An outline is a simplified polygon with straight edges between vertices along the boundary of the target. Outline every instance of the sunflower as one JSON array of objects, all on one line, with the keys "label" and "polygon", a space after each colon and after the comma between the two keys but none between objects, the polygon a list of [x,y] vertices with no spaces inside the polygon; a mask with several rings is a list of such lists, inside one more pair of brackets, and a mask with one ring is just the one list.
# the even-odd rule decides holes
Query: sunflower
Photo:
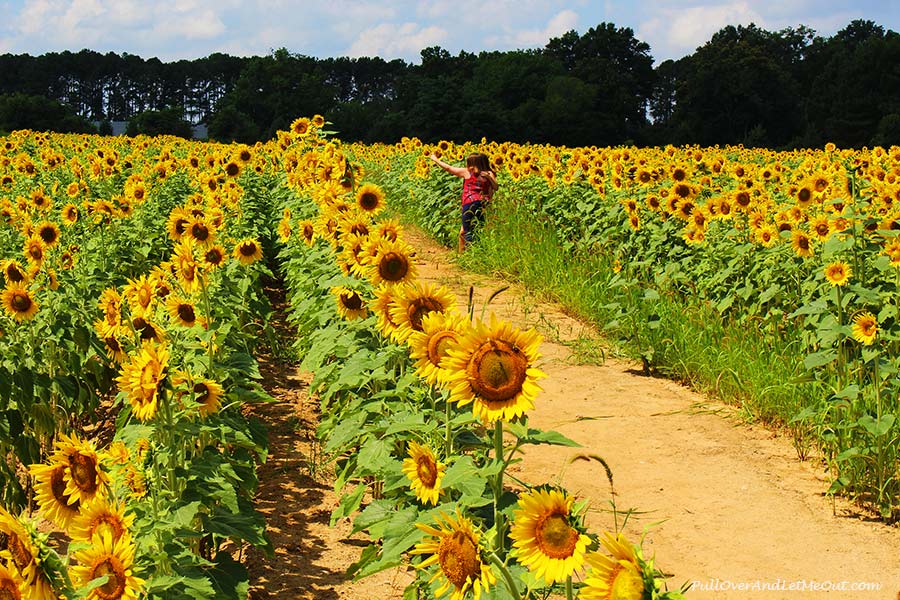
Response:
[{"label": "sunflower", "polygon": [[499,322],[492,313],[490,326],[478,321],[463,337],[457,346],[448,350],[448,356],[444,362],[444,367],[449,374],[445,383],[450,390],[450,399],[462,406],[473,403],[473,416],[481,418],[483,422],[515,419],[534,407],[534,398],[541,389],[536,381],[546,375],[532,365],[540,356],[537,351],[542,338],[535,330],[523,332],[505,321]]},{"label": "sunflower", "polygon": [[127,284],[123,289],[123,295],[128,304],[133,314],[143,314],[149,311],[152,302],[155,296],[155,290],[148,275],[142,275],[134,279],[129,279]]},{"label": "sunflower", "polygon": [[117,363],[123,363],[128,356],[122,345],[121,337],[123,333],[121,325],[112,325],[103,320],[99,320],[94,323],[94,326],[99,338],[103,341],[109,358]]},{"label": "sunflower", "polygon": [[104,531],[109,533],[115,542],[127,535],[134,522],[135,518],[133,514],[126,515],[124,504],[111,504],[104,500],[99,500],[85,506],[73,521],[69,531],[72,538],[79,541],[91,541],[95,535],[99,535]]},{"label": "sunflower", "polygon": [[194,400],[200,404],[198,411],[202,417],[206,417],[218,411],[221,405],[221,400],[224,394],[224,388],[217,382],[209,379],[205,379],[197,382],[193,385]]},{"label": "sunflower", "polygon": [[439,568],[428,582],[440,581],[441,585],[435,592],[436,597],[440,597],[452,587],[453,591],[449,600],[463,600],[467,592],[472,589],[475,600],[480,600],[482,591],[488,593],[491,585],[496,584],[496,579],[489,565],[482,560],[480,542],[480,535],[473,526],[472,521],[458,513],[453,517],[442,512],[435,518],[437,527],[416,523],[416,527],[433,537],[416,545],[410,553],[414,555],[431,554],[417,568],[424,569],[438,563]]},{"label": "sunflower", "polygon": [[55,443],[55,449],[51,457],[52,464],[64,465],[63,478],[65,486],[61,494],[68,497],[71,505],[77,502],[82,506],[88,504],[96,499],[105,497],[110,480],[109,476],[102,467],[99,455],[92,442],[81,440],[74,436],[61,434]]},{"label": "sunflower", "polygon": [[812,239],[804,232],[794,228],[791,232],[792,246],[796,255],[802,258],[808,258],[814,255],[814,248]]},{"label": "sunflower", "polygon": [[444,286],[439,286],[429,283],[408,283],[396,288],[395,302],[390,309],[390,318],[398,327],[394,339],[403,342],[415,331],[422,331],[422,320],[429,312],[446,312],[453,309],[455,305],[455,301],[449,290]]},{"label": "sunflower", "polygon": [[579,595],[582,600],[643,600],[645,586],[642,567],[631,544],[620,533],[614,538],[607,532],[600,542],[612,556],[607,556],[598,552],[590,552],[585,559],[590,567]]},{"label": "sunflower", "polygon": [[852,332],[853,337],[859,342],[865,345],[871,345],[875,340],[878,330],[878,325],[876,317],[871,313],[867,311],[859,314],[853,319]]},{"label": "sunflower", "polygon": [[848,264],[842,261],[838,261],[825,266],[824,273],[827,280],[832,286],[845,286],[852,274],[852,269]]},{"label": "sunflower", "polygon": [[55,246],[59,243],[60,235],[60,229],[56,224],[49,221],[43,221],[36,226],[35,229],[36,234],[42,241],[45,248],[51,248]]},{"label": "sunflower", "polygon": [[349,320],[354,320],[358,318],[365,318],[368,312],[365,302],[357,291],[341,286],[331,288],[331,292],[335,297],[337,304],[337,309],[342,318]]},{"label": "sunflower", "polygon": [[414,360],[417,373],[428,383],[432,385],[441,383],[446,380],[450,373],[442,367],[442,362],[448,354],[448,350],[458,345],[468,326],[468,320],[463,316],[456,313],[442,313],[434,312],[426,315],[422,321],[422,332],[413,332],[407,341],[410,347],[410,357]]},{"label": "sunflower", "polygon": [[234,247],[233,256],[243,264],[248,265],[256,261],[261,259],[263,255],[261,246],[257,240],[250,238],[245,238],[237,243]]},{"label": "sunflower", "polygon": [[71,523],[80,513],[80,500],[65,493],[66,484],[64,478],[67,465],[57,463],[55,464],[34,464],[29,466],[29,472],[34,479],[35,498],[44,516],[63,531],[68,531]]},{"label": "sunflower", "polygon": [[185,225],[185,234],[191,237],[198,245],[205,246],[214,242],[216,234],[216,228],[203,217],[194,217],[192,216]]},{"label": "sunflower", "polygon": [[536,577],[544,579],[548,585],[564,581],[582,568],[586,549],[591,539],[572,524],[576,517],[571,513],[575,499],[561,490],[551,489],[536,489],[520,494],[517,509],[513,511],[513,520],[509,535],[513,542],[513,551],[520,563],[534,573]]},{"label": "sunflower", "polygon": [[7,569],[7,567],[0,563],[0,598],[11,600],[21,600],[24,586],[24,583],[15,569],[11,570]]},{"label": "sunflower", "polygon": [[310,247],[314,244],[316,236],[316,230],[315,223],[311,220],[303,220],[298,222],[298,228],[300,232],[300,236],[306,244],[306,245]]},{"label": "sunflower", "polygon": [[191,218],[190,214],[184,207],[176,207],[171,212],[167,222],[167,226],[169,237],[173,240],[178,241],[185,235],[187,226]]},{"label": "sunflower", "polygon": [[372,216],[376,215],[385,208],[384,200],[385,196],[380,187],[374,184],[364,184],[357,190],[356,197],[357,206],[364,212]]},{"label": "sunflower", "polygon": [[142,342],[149,341],[160,343],[165,339],[165,334],[163,329],[142,315],[137,315],[132,318],[131,323],[132,326]]},{"label": "sunflower", "polygon": [[369,261],[371,282],[375,285],[404,283],[410,281],[416,277],[416,267],[414,257],[414,250],[407,243],[400,241],[392,241],[385,239],[376,244],[373,249],[374,255]]},{"label": "sunflower", "polygon": [[105,289],[101,294],[98,303],[98,308],[104,315],[105,321],[111,325],[119,325],[121,321],[121,313],[122,297],[115,287]]},{"label": "sunflower", "polygon": [[45,247],[42,239],[38,236],[32,235],[27,238],[23,246],[23,255],[27,258],[28,262],[39,266],[43,261],[45,256]]},{"label": "sunflower", "polygon": [[2,299],[3,305],[9,315],[18,321],[30,320],[34,317],[40,307],[29,290],[23,285],[19,283],[11,283],[2,291]]},{"label": "sunflower", "polygon": [[395,296],[391,286],[380,286],[374,289],[375,298],[372,302],[372,308],[378,319],[376,326],[380,333],[386,338],[394,340],[400,325],[391,318],[391,310],[395,303]]},{"label": "sunflower", "polygon": [[430,503],[436,506],[440,493],[442,480],[446,470],[446,466],[437,460],[431,450],[427,447],[411,441],[408,448],[408,458],[404,459],[402,470],[411,481],[411,487],[415,494],[417,499],[424,504]]},{"label": "sunflower", "polygon": [[119,389],[127,394],[135,415],[140,421],[146,421],[152,418],[156,413],[160,390],[165,380],[169,354],[165,347],[147,341],[136,354],[130,357],[130,361],[123,366],[120,376],[116,380],[119,385]]},{"label": "sunflower", "polygon": [[278,226],[277,231],[279,238],[282,243],[287,243],[290,239],[293,232],[291,224],[291,220],[289,216],[286,216],[281,219]]},{"label": "sunflower", "polygon": [[199,322],[202,325],[203,321],[199,316],[193,302],[175,295],[170,295],[166,301],[166,308],[172,321],[183,327],[192,327]]},{"label": "sunflower", "polygon": [[137,600],[142,591],[144,581],[133,574],[135,547],[129,536],[123,536],[115,541],[109,531],[100,531],[93,539],[91,547],[72,553],[79,565],[70,567],[70,576],[77,587],[87,586],[91,581],[106,576],[106,582],[95,588],[86,596],[86,600]]},{"label": "sunflower", "polygon": [[201,279],[202,275],[199,271],[196,259],[194,253],[195,244],[191,238],[184,236],[181,241],[177,243],[174,250],[172,259],[176,274],[183,290],[190,294],[197,292],[201,286]]},{"label": "sunflower", "polygon": [[3,270],[3,274],[8,284],[27,283],[28,279],[28,275],[26,271],[18,261],[12,260],[8,260],[4,263]]},{"label": "sunflower", "polygon": [[296,119],[291,123],[290,128],[291,132],[296,136],[301,137],[305,137],[309,133],[310,129],[311,122],[309,118],[301,117]]},{"label": "sunflower", "polygon": [[[45,579],[39,565],[39,551],[29,531],[22,522],[0,506],[0,536],[5,536],[5,545],[3,549],[3,554],[6,561],[6,567],[12,569],[13,573],[19,577],[25,585],[30,586]],[[36,596],[28,596],[29,589],[23,596],[29,599]],[[36,595],[40,598],[46,598],[46,595]]]}]

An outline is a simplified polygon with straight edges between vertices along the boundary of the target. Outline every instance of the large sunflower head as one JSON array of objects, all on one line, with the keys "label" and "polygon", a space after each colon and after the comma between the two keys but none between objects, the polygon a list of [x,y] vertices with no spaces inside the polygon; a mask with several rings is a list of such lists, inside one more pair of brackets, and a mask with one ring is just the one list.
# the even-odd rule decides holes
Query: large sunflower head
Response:
[{"label": "large sunflower head", "polygon": [[824,269],[824,274],[828,282],[833,286],[843,286],[847,284],[852,274],[851,267],[846,263],[842,261],[837,261],[827,265]]},{"label": "large sunflower head", "polygon": [[576,516],[572,512],[574,499],[561,490],[539,488],[519,495],[518,507],[513,513],[513,520],[509,534],[513,542],[514,552],[519,562],[549,585],[564,581],[583,567],[586,549],[591,539],[577,527]]},{"label": "large sunflower head", "polygon": [[72,554],[79,565],[70,568],[70,576],[77,587],[85,587],[93,580],[106,576],[106,582],[91,590],[86,600],[136,600],[141,592],[144,581],[133,574],[135,547],[130,536],[122,536],[116,541],[108,531],[101,531],[98,535],[94,536],[90,547],[76,552]]},{"label": "large sunflower head", "polygon": [[523,332],[505,321],[498,321],[492,314],[489,326],[482,322],[475,323],[455,348],[449,349],[444,368],[449,372],[446,384],[450,391],[450,399],[463,406],[472,402],[474,415],[486,423],[517,418],[533,407],[534,400],[541,387],[535,382],[546,375],[533,366],[539,357],[538,347],[543,338],[533,330]]},{"label": "large sunflower head", "polygon": [[29,277],[26,269],[16,260],[7,260],[3,265],[3,274],[7,284],[23,284],[28,282]]},{"label": "large sunflower head", "polygon": [[609,556],[598,552],[590,552],[585,559],[590,567],[579,595],[584,600],[640,600],[644,599],[645,583],[643,569],[632,545],[619,533],[615,538],[607,532],[601,540],[603,545],[610,554]]},{"label": "large sunflower head", "polygon": [[35,235],[40,238],[46,248],[51,248],[57,245],[60,239],[60,229],[56,224],[49,221],[43,221],[35,227]]},{"label": "large sunflower head", "polygon": [[417,499],[424,504],[430,503],[436,506],[440,493],[442,480],[446,470],[446,466],[437,460],[430,448],[411,441],[408,448],[408,458],[404,459],[402,469],[411,482],[411,487],[415,494]]},{"label": "large sunflower head", "polygon": [[335,297],[338,312],[345,320],[354,320],[360,318],[365,318],[368,314],[366,302],[358,291],[342,286],[331,288],[331,292]]},{"label": "large sunflower head", "polygon": [[84,507],[74,520],[68,531],[74,540],[85,541],[90,541],[97,535],[107,532],[116,541],[128,535],[135,519],[135,515],[125,513],[125,504],[111,504],[105,500],[98,500]]},{"label": "large sunflower head", "polygon": [[496,584],[496,579],[489,565],[482,558],[480,535],[470,519],[458,513],[454,516],[442,512],[435,519],[438,527],[417,523],[416,526],[431,537],[416,545],[410,553],[414,555],[429,555],[417,568],[424,569],[436,564],[440,566],[429,582],[439,581],[441,585],[435,592],[438,598],[452,588],[451,600],[462,600],[470,588],[476,600],[480,599],[482,591],[488,593],[491,585]]},{"label": "large sunflower head", "polygon": [[852,331],[853,338],[865,345],[871,345],[874,341],[877,335],[878,329],[878,325],[877,318],[871,312],[865,311],[855,316],[853,320]]},{"label": "large sunflower head", "polygon": [[63,479],[65,485],[63,494],[69,498],[72,505],[77,501],[83,506],[97,499],[105,497],[108,491],[110,478],[101,463],[100,457],[92,442],[61,434],[55,444],[55,449],[51,459],[52,463],[64,466]]},{"label": "large sunflower head", "polygon": [[29,263],[39,265],[43,262],[46,252],[46,247],[42,239],[35,235],[31,235],[26,240],[23,246],[23,253]]},{"label": "large sunflower head", "polygon": [[68,465],[61,463],[53,464],[34,464],[29,467],[29,471],[34,480],[35,498],[44,516],[63,531],[68,531],[73,519],[77,518],[80,513],[81,501],[66,493],[65,473]]},{"label": "large sunflower head", "polygon": [[307,220],[298,221],[298,229],[301,237],[306,245],[310,247],[315,243],[316,235],[316,224],[311,220]]},{"label": "large sunflower head", "polygon": [[385,206],[384,201],[384,192],[376,184],[364,184],[357,191],[356,196],[357,206],[364,212],[373,216],[377,214],[383,210]]},{"label": "large sunflower head", "polygon": [[443,383],[451,373],[443,367],[443,361],[448,355],[449,349],[456,347],[469,327],[468,319],[463,315],[451,312],[443,313],[433,312],[425,316],[422,321],[423,328],[421,332],[414,332],[407,341],[410,347],[410,356],[415,362],[416,369],[420,376],[428,383],[433,385]]},{"label": "large sunflower head", "polygon": [[199,315],[195,305],[191,300],[172,294],[166,299],[166,308],[172,322],[184,327],[192,327],[197,324],[204,325],[204,319]]},{"label": "large sunflower head", "polygon": [[193,383],[192,390],[194,395],[194,399],[199,405],[198,412],[202,417],[206,417],[218,411],[221,405],[221,401],[224,394],[224,390],[221,384],[216,381],[208,379],[204,379]]},{"label": "large sunflower head", "polygon": [[406,242],[383,239],[374,247],[374,255],[369,261],[369,272],[373,285],[406,283],[416,278],[416,266],[414,256],[414,251]]},{"label": "large sunflower head", "polygon": [[165,381],[169,355],[168,350],[163,346],[147,341],[130,359],[123,367],[117,380],[120,391],[126,393],[136,417],[142,421],[147,421],[155,415],[157,409],[160,391]]},{"label": "large sunflower head", "polygon": [[411,283],[396,287],[395,302],[391,309],[391,320],[399,325],[394,338],[400,341],[405,341],[415,331],[422,331],[422,319],[431,312],[445,312],[454,308],[455,301],[449,290],[445,287],[430,283]]},{"label": "large sunflower head", "polygon": [[10,316],[19,321],[30,320],[35,316],[38,310],[39,306],[29,289],[20,283],[13,283],[7,285],[0,296],[4,307]]}]

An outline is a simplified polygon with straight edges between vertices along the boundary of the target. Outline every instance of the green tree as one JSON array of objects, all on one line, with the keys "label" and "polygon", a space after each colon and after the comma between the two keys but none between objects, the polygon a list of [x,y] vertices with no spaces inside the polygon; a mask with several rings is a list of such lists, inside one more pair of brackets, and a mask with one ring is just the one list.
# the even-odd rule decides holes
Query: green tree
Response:
[{"label": "green tree", "polygon": [[126,135],[133,136],[141,134],[150,136],[163,135],[173,135],[189,139],[193,138],[193,131],[190,123],[183,118],[183,109],[179,107],[145,111],[134,116],[128,123],[126,130]]},{"label": "green tree", "polygon": [[0,95],[0,131],[11,131],[23,129],[28,129],[36,131],[51,131],[63,133],[95,133],[96,129],[85,119],[77,115],[68,107],[54,100],[49,99],[43,96],[16,93]]}]

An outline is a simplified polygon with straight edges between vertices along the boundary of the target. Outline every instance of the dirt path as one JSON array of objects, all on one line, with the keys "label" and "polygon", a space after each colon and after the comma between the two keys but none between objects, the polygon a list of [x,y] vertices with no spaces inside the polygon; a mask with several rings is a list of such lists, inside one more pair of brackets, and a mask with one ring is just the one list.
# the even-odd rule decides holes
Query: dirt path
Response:
[{"label": "dirt path", "polygon": [[[815,460],[799,463],[790,441],[762,428],[741,424],[734,409],[704,398],[671,381],[640,376],[638,366],[609,358],[600,366],[575,364],[570,341],[593,335],[588,328],[514,286],[491,302],[493,312],[521,326],[536,326],[544,335],[542,368],[548,375],[529,422],[536,427],[559,431],[584,445],[582,449],[533,447],[515,475],[533,483],[558,482],[579,497],[593,500],[587,525],[596,533],[614,527],[609,507],[613,497],[620,512],[634,509],[625,532],[635,541],[646,530],[644,553],[657,556],[657,566],[671,575],[670,589],[687,582],[700,583],[688,595],[696,599],[811,598],[897,598],[900,591],[900,531],[859,515],[850,505],[825,498],[825,476]],[[261,507],[271,515],[270,530],[277,549],[274,561],[260,556],[255,569],[251,568],[252,598],[399,599],[410,574],[401,569],[355,583],[345,581],[342,570],[357,558],[362,541],[346,539],[347,523],[332,531],[327,518],[336,501],[329,485],[296,475],[307,449],[297,440],[313,427],[315,417],[300,391],[294,390],[284,409],[275,404],[263,410],[286,410],[293,415],[288,432],[273,423],[272,458],[262,474]],[[452,265],[452,253],[409,230],[406,236],[418,250],[420,280],[445,283],[463,303],[472,284],[477,314],[487,297],[504,283],[462,272]],[[578,453],[600,454],[612,468],[616,496],[612,496],[600,465],[583,461],[567,464]],[[858,583],[881,585],[879,590],[851,591],[847,586]]]}]

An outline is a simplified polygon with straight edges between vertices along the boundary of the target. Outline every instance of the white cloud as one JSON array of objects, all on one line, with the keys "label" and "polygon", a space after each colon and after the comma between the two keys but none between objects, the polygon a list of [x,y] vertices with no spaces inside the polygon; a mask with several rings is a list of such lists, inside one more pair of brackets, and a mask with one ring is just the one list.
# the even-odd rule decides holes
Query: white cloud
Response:
[{"label": "white cloud", "polygon": [[655,57],[679,57],[691,53],[699,46],[705,43],[719,30],[728,25],[747,25],[752,22],[765,28],[765,19],[745,1],[703,6],[668,8],[659,8],[655,17],[640,23],[635,35],[640,40],[653,40],[652,46]]},{"label": "white cloud", "polygon": [[509,38],[513,45],[517,48],[525,46],[544,46],[552,38],[557,37],[573,29],[575,29],[578,21],[578,15],[574,11],[566,9],[553,16],[544,28],[539,30],[528,30],[518,31]]},{"label": "white cloud", "polygon": [[448,32],[443,28],[436,26],[423,27],[416,23],[407,22],[402,24],[382,23],[362,31],[343,55],[350,57],[377,56],[389,59],[405,57],[418,54],[421,49],[440,44],[448,38]]}]

